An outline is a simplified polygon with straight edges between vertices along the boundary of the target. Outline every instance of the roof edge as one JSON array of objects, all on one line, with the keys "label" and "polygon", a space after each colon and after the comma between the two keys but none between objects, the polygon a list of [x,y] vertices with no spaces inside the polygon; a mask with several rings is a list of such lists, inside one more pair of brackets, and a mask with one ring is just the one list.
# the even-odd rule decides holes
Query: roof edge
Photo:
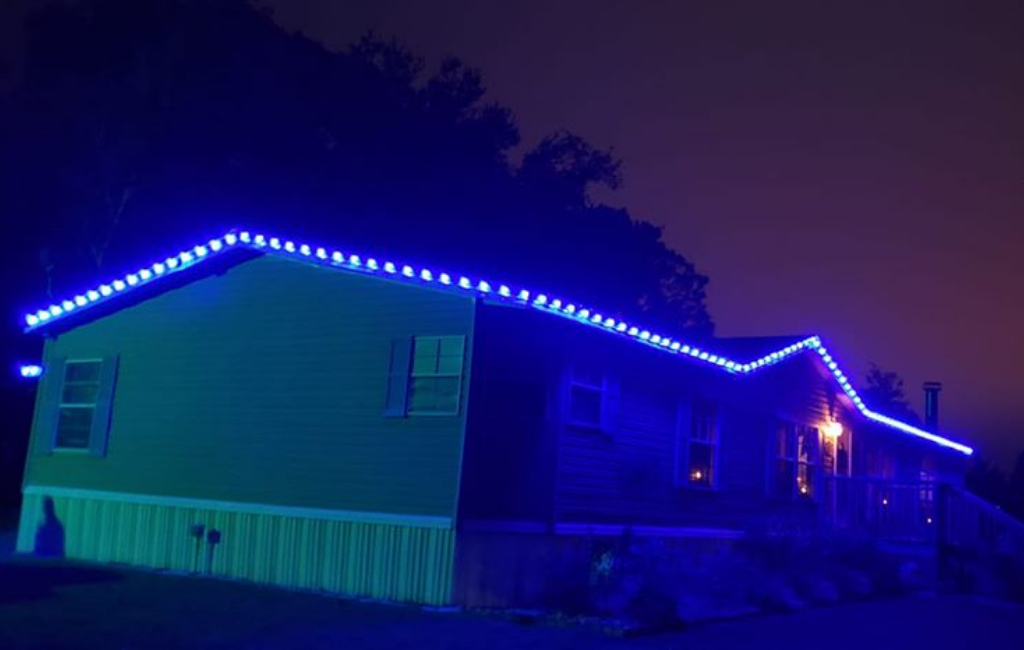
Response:
[{"label": "roof edge", "polygon": [[756,358],[738,361],[602,314],[598,311],[568,300],[484,280],[360,256],[322,247],[317,247],[236,229],[146,267],[24,316],[25,332],[40,331],[68,316],[114,300],[123,295],[221,256],[228,251],[242,249],[298,259],[332,268],[448,290],[534,309],[577,322],[673,354],[686,357],[735,375],[750,375],[802,352],[813,350],[858,411],[868,419],[969,456],[974,453],[971,447],[871,410],[864,402],[818,336],[813,335]]}]

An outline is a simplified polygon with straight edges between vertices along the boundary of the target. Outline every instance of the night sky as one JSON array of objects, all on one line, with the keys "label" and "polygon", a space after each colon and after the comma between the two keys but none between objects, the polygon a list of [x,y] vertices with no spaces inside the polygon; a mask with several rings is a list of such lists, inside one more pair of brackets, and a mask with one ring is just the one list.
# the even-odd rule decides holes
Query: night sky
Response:
[{"label": "night sky", "polygon": [[[581,0],[431,0],[267,0],[282,24],[339,49],[369,30],[398,40],[434,64],[449,53],[482,70],[491,99],[513,108],[527,149],[552,130],[568,129],[624,159],[625,187],[595,198],[629,208],[634,215],[664,226],[668,242],[710,276],[710,308],[721,336],[820,333],[853,375],[862,377],[871,360],[904,376],[911,405],[921,411],[923,380],[943,380],[943,428],[1006,460],[1024,448],[1024,114],[1024,0],[859,2],[807,1],[600,2]],[[20,38],[15,19],[0,24],[0,52],[16,62]]]},{"label": "night sky", "polygon": [[435,64],[449,53],[482,70],[491,98],[514,109],[527,147],[554,129],[566,128],[623,158],[626,187],[596,198],[628,207],[633,214],[664,226],[668,241],[711,277],[710,306],[721,336],[820,333],[858,377],[872,360],[906,378],[908,398],[920,412],[924,379],[942,380],[943,427],[1005,457],[1024,448],[1024,127],[1024,3],[1018,0],[861,2],[615,2],[523,0],[372,1],[292,0],[271,3],[282,25],[341,48],[369,29],[400,41]]}]

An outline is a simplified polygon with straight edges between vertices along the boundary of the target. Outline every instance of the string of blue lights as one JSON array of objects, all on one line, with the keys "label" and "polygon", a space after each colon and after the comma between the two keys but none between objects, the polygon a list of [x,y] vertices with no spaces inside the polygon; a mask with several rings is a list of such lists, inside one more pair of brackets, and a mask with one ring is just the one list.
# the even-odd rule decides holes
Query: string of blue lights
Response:
[{"label": "string of blue lights", "polygon": [[[329,267],[393,278],[399,281],[416,283],[516,304],[575,321],[668,353],[687,357],[736,375],[748,375],[807,350],[815,351],[854,406],[864,417],[903,432],[970,456],[974,451],[970,447],[869,409],[818,336],[812,336],[755,359],[741,362],[604,315],[598,311],[567,300],[483,280],[399,264],[303,244],[242,230],[232,232],[166,258],[149,266],[24,316],[25,332],[34,331],[86,309],[105,303],[133,290],[190,268],[233,249],[244,248],[272,254],[302,259]],[[44,370],[38,365],[26,365],[21,368],[22,377],[38,378]]]}]

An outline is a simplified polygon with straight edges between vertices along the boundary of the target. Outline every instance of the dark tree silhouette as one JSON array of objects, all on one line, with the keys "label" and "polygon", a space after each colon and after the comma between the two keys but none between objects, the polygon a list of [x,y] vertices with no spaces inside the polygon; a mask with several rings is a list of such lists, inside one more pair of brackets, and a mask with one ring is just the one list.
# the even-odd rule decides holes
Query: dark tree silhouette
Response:
[{"label": "dark tree silhouette", "polygon": [[993,504],[1001,507],[1005,504],[1007,492],[1007,484],[1005,475],[996,464],[982,457],[972,458],[972,460],[965,476],[965,485],[968,490]]},{"label": "dark tree silhouette", "polygon": [[869,407],[884,414],[916,424],[920,425],[921,419],[908,403],[906,399],[903,379],[896,372],[884,370],[872,362],[865,377],[865,384],[861,392],[863,398]]},{"label": "dark tree silhouette", "polygon": [[622,182],[620,161],[569,132],[556,132],[525,153],[519,165],[509,162],[520,138],[509,108],[487,102],[481,74],[450,58],[429,74],[423,60],[397,44],[369,35],[344,52],[332,52],[301,35],[284,33],[266,13],[241,0],[84,0],[49,5],[31,19],[27,62],[21,87],[0,103],[0,200],[14,220],[26,226],[31,247],[17,263],[40,280],[22,284],[31,294],[76,292],[98,266],[116,273],[147,261],[145,257],[240,224],[478,274],[547,291],[558,290],[614,314],[700,339],[713,333],[703,294],[707,281],[688,260],[664,244],[661,231],[621,210],[593,203],[588,191],[596,185],[615,188]]},{"label": "dark tree silhouette", "polygon": [[1018,454],[1009,475],[1005,474],[997,464],[983,457],[973,458],[965,478],[965,485],[971,492],[1000,507],[1024,522],[1024,450]]},{"label": "dark tree silhouette", "polygon": [[1006,489],[1004,507],[1015,516],[1024,521],[1024,450],[1017,457],[1009,475],[1006,481]]},{"label": "dark tree silhouette", "polygon": [[[18,334],[19,315],[45,297],[80,292],[85,284],[133,270],[163,254],[241,225],[359,251],[486,277],[586,301],[608,313],[698,339],[713,333],[703,294],[707,281],[688,260],[665,245],[659,229],[621,210],[593,203],[588,191],[596,185],[615,188],[622,182],[620,161],[569,132],[554,133],[513,163],[520,139],[509,108],[488,102],[482,75],[452,57],[428,72],[423,60],[397,44],[370,34],[343,52],[332,52],[303,36],[284,32],[268,13],[243,0],[82,0],[47,4],[30,18],[26,53],[16,86],[0,92],[0,205],[8,236],[20,240],[0,267],[4,309],[0,325],[7,368],[15,358],[38,359],[38,340]],[[1,446],[0,470],[16,490],[28,425],[25,390],[11,379],[2,386],[4,413],[19,413],[0,434],[18,443]]]}]

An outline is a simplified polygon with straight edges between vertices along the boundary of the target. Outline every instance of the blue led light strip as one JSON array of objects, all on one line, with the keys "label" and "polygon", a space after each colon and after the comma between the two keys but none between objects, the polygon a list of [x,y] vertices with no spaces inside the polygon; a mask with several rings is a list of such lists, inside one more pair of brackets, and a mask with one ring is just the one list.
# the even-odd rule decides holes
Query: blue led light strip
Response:
[{"label": "blue led light strip", "polygon": [[392,278],[399,281],[431,286],[532,308],[615,334],[668,353],[687,357],[736,375],[748,375],[806,350],[816,351],[848,398],[865,417],[900,431],[969,455],[974,451],[969,447],[873,411],[868,408],[817,336],[813,336],[753,360],[740,362],[603,315],[598,311],[567,300],[483,280],[359,256],[244,231],[233,231],[221,237],[210,240],[132,273],[25,316],[26,331],[32,331],[73,314],[197,265],[233,249],[244,248],[281,256],[297,258],[329,267]]}]

